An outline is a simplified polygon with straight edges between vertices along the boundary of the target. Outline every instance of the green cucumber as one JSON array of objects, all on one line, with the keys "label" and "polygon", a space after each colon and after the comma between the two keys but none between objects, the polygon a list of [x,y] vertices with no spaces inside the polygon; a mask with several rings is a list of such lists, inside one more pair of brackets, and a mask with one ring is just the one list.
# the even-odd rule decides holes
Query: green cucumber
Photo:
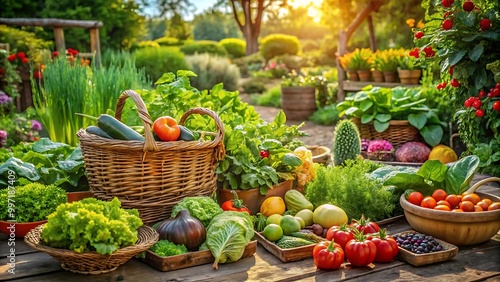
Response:
[{"label": "green cucumber", "polygon": [[194,140],[194,136],[192,132],[187,128],[181,125],[178,125],[180,129],[180,134],[177,140],[192,141]]},{"label": "green cucumber", "polygon": [[97,135],[104,138],[113,139],[113,137],[112,137],[97,126],[91,125],[93,126],[88,126],[86,129],[87,132],[91,134]]},{"label": "green cucumber", "polygon": [[115,118],[109,115],[105,114],[101,114],[97,121],[98,127],[115,139],[126,140],[133,140],[144,141],[145,139],[144,137],[134,130]]}]

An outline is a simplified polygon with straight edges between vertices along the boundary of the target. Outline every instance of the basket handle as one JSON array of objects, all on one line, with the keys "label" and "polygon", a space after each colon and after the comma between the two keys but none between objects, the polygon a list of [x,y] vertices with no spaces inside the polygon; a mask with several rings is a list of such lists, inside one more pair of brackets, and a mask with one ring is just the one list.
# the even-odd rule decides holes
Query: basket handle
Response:
[{"label": "basket handle", "polygon": [[122,111],[124,107],[127,98],[131,97],[137,107],[139,117],[142,121],[144,128],[145,134],[145,141],[143,149],[144,152],[151,151],[159,151],[153,136],[152,132],[151,127],[153,123],[151,120],[149,113],[142,99],[138,93],[133,90],[125,90],[119,97],[117,103],[115,113],[115,118],[121,121]]},{"label": "basket handle", "polygon": [[479,181],[469,188],[466,192],[467,193],[474,193],[476,189],[483,185],[484,184],[490,182],[500,182],[500,178],[498,177],[490,177]]},{"label": "basket handle", "polygon": [[223,160],[225,157],[225,148],[223,143],[224,139],[224,126],[219,116],[215,112],[211,110],[206,108],[196,107],[197,108],[192,108],[185,112],[178,123],[183,126],[189,115],[196,114],[207,115],[211,117],[215,121],[217,128],[217,133],[213,141],[217,144],[215,157],[217,162]]}]

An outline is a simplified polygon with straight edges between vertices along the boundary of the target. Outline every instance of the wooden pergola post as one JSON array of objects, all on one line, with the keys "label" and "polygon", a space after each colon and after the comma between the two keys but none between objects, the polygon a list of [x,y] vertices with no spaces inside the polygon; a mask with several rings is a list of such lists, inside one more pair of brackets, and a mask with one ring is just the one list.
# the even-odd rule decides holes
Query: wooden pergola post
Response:
[{"label": "wooden pergola post", "polygon": [[54,34],[56,49],[61,51],[66,49],[65,43],[64,32],[64,31],[62,27],[54,27]]}]

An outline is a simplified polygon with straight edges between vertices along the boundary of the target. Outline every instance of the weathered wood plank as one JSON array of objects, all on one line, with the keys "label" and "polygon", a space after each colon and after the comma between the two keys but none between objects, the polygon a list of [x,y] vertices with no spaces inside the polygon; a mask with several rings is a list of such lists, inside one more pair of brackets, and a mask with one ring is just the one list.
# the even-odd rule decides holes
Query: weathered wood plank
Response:
[{"label": "weathered wood plank", "polygon": [[[49,255],[42,252],[33,253],[21,255],[16,255],[15,267],[14,274],[8,272],[10,268],[9,264],[9,258],[4,258],[0,259],[0,281],[12,280],[25,278],[52,272],[57,271],[61,271],[60,263],[58,262]],[[34,281],[38,281],[37,280],[36,276]]]},{"label": "weathered wood plank", "polygon": [[54,27],[52,26],[59,27],[67,27],[90,28],[98,28],[103,26],[103,23],[101,21],[83,20],[75,20],[52,18],[0,18],[0,24],[12,25],[23,26],[31,26]]}]

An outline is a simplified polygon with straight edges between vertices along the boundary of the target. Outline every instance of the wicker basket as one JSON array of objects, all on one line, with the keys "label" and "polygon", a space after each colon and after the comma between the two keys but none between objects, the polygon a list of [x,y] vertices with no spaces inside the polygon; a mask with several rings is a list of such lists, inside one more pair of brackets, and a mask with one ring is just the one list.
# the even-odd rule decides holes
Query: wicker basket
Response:
[{"label": "wicker basket", "polygon": [[362,124],[359,118],[351,118],[358,128],[362,139],[377,140],[383,139],[389,141],[392,145],[396,147],[407,142],[414,141],[418,141],[420,136],[419,132],[417,128],[409,124],[408,120],[392,120],[389,122],[389,126],[387,130],[380,132],[376,131],[372,123]]},{"label": "wicker basket", "polygon": [[179,122],[182,126],[190,115],[195,114],[209,115],[216,122],[217,132],[204,132],[205,135],[215,135],[212,141],[186,141],[156,142],[152,134],[152,122],[146,107],[140,97],[135,91],[127,90],[119,97],[116,108],[115,116],[119,121],[126,98],[131,97],[136,105],[145,130],[145,141],[127,141],[103,138],[99,136],[87,133],[84,129],[80,129],[77,134],[80,139],[80,144],[85,164],[86,174],[89,182],[90,190],[95,198],[108,201],[116,197],[121,201],[122,207],[138,209],[142,220],[147,224],[157,222],[169,217],[173,206],[185,197],[200,196],[210,196],[216,189],[217,176],[215,172],[217,163],[225,157],[224,141],[224,128],[222,122],[216,113],[208,109],[200,108],[193,108],[184,113]]},{"label": "wicker basket", "polygon": [[27,244],[33,248],[46,253],[61,262],[61,267],[68,271],[81,274],[100,274],[113,271],[136,255],[149,249],[158,239],[159,235],[155,230],[148,226],[141,226],[138,230],[138,240],[135,245],[126,247],[119,249],[111,255],[102,255],[96,252],[90,252],[80,253],[67,249],[54,248],[44,245],[41,241],[42,224],[28,232],[24,240]]}]

